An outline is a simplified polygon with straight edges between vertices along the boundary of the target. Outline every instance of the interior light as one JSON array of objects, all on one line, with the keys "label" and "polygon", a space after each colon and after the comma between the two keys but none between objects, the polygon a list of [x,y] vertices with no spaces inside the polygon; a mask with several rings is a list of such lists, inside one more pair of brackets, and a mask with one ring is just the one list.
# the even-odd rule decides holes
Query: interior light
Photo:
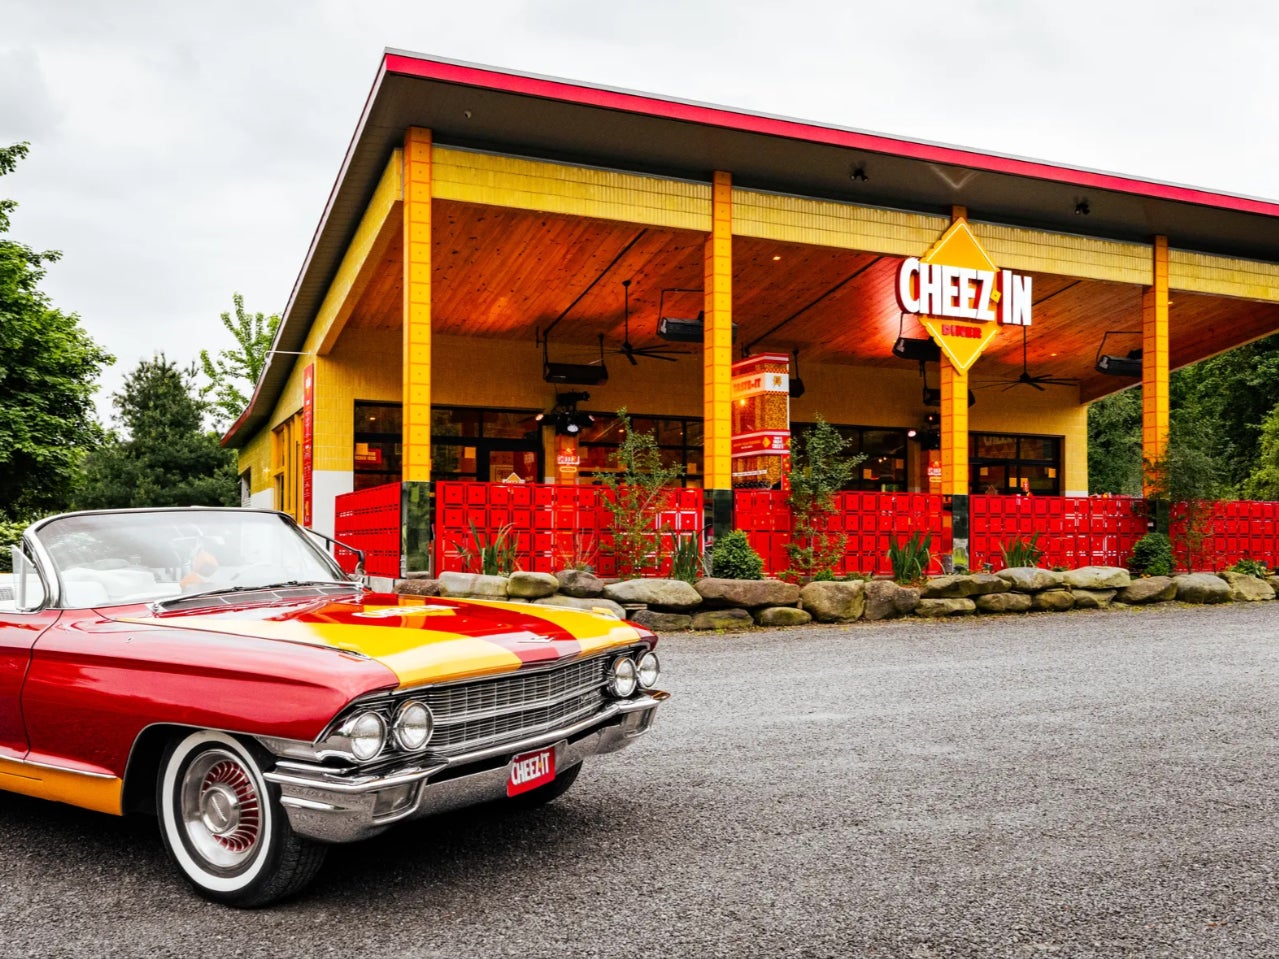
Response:
[{"label": "interior light", "polygon": [[781,260],[781,256],[779,255],[773,255],[772,260],[776,262]]}]

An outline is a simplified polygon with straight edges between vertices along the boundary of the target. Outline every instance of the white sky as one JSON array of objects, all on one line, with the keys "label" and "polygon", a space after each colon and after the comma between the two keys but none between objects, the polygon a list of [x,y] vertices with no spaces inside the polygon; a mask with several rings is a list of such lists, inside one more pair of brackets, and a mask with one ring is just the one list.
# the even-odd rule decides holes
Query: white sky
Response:
[{"label": "white sky", "polygon": [[215,4],[150,0],[0,0],[0,144],[29,140],[32,154],[0,182],[0,196],[20,201],[10,237],[65,254],[50,270],[43,289],[119,359],[103,378],[100,411],[138,360],[159,351],[182,362],[233,344],[217,320],[239,290],[252,311],[283,311],[385,47],[1075,165],[1266,198],[1278,198],[1279,4],[1238,0],[1071,0],[921,0],[914,2],[707,0],[468,0],[219,0]]}]

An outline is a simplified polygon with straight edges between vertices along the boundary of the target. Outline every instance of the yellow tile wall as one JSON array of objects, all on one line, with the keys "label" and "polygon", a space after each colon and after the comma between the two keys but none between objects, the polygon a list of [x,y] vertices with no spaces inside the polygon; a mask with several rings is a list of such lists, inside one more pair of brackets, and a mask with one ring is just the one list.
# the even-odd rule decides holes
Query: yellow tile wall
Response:
[{"label": "yellow tile wall", "polygon": [[683,229],[710,231],[710,183],[673,179],[503,155],[435,146],[432,153],[434,198],[461,201]]},{"label": "yellow tile wall", "polygon": [[847,203],[735,188],[733,192],[733,231],[734,235],[825,246],[904,256],[919,255],[930,247],[950,223],[946,217],[874,208]]},{"label": "yellow tile wall", "polygon": [[1097,239],[1067,234],[970,221],[973,233],[996,264],[1002,269],[1046,273],[1063,276],[1137,284],[1150,284],[1152,275],[1151,245]]},{"label": "yellow tile wall", "polygon": [[1172,249],[1169,253],[1169,289],[1279,302],[1279,264],[1210,255]]}]

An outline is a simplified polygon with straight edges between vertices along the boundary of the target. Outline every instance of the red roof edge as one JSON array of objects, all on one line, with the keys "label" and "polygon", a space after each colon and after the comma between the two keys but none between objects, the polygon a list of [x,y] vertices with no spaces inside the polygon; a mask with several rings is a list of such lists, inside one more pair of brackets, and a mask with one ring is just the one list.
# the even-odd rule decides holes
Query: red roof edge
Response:
[{"label": "red roof edge", "polygon": [[812,142],[1073,185],[1256,214],[1279,217],[1279,203],[1117,175],[1060,166],[1044,162],[997,155],[799,121],[747,113],[731,109],[667,99],[652,95],[587,86],[562,80],[507,73],[483,67],[387,52],[383,61],[386,72],[705,125]]}]

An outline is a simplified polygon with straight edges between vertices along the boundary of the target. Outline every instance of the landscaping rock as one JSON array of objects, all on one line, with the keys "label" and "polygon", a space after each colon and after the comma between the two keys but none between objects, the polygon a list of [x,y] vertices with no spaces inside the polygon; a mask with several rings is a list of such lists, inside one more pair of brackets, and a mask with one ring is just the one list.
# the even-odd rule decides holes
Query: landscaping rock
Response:
[{"label": "landscaping rock", "polygon": [[1253,602],[1271,600],[1275,598],[1276,593],[1274,587],[1264,580],[1257,577],[1232,571],[1224,571],[1218,575],[1228,584],[1230,591],[1230,599],[1235,602]]},{"label": "landscaping rock", "polygon": [[1065,572],[1063,576],[1063,584],[1073,589],[1096,590],[1121,589],[1130,585],[1132,577],[1126,568],[1106,566],[1087,566]]},{"label": "landscaping rock", "polygon": [[860,618],[864,610],[865,600],[865,583],[859,580],[844,582],[820,581],[808,583],[800,591],[800,600],[803,608],[818,622],[848,622]]},{"label": "landscaping rock", "polygon": [[1031,608],[1037,611],[1064,611],[1073,608],[1075,604],[1075,598],[1071,591],[1066,589],[1050,589],[1033,594]]},{"label": "landscaping rock", "polygon": [[1170,576],[1152,576],[1134,579],[1129,586],[1118,591],[1116,598],[1119,602],[1132,605],[1140,605],[1172,601],[1177,596],[1177,586]]},{"label": "landscaping rock", "polygon": [[534,600],[532,604],[563,607],[589,611],[601,609],[621,619],[626,618],[626,613],[620,605],[602,597],[574,597],[558,594]]},{"label": "landscaping rock", "polygon": [[691,629],[692,617],[686,614],[660,612],[646,609],[642,609],[635,612],[631,617],[632,621],[659,633],[681,631]]},{"label": "landscaping rock", "polygon": [[812,621],[812,616],[806,611],[790,606],[780,606],[761,609],[755,612],[754,617],[758,625],[768,627],[798,626],[807,624]]},{"label": "landscaping rock", "polygon": [[1276,590],[1276,594],[1279,595],[1279,574],[1273,574],[1266,577],[1265,580],[1272,588]]},{"label": "landscaping rock", "polygon": [[994,593],[979,596],[973,599],[978,610],[988,613],[1023,613],[1029,611],[1032,605],[1032,597],[1028,592],[1010,592]]},{"label": "landscaping rock", "polygon": [[1103,609],[1108,607],[1117,593],[1115,589],[1103,590],[1076,589],[1071,591],[1074,598],[1074,608],[1081,609]]},{"label": "landscaping rock", "polygon": [[558,578],[550,573],[518,571],[509,576],[507,590],[510,597],[534,599],[552,595],[559,589],[560,584]]},{"label": "landscaping rock", "polygon": [[755,625],[750,612],[740,608],[726,608],[699,612],[692,617],[691,628],[695,630],[734,630]]},{"label": "landscaping rock", "polygon": [[427,578],[398,579],[395,584],[395,592],[400,595],[432,597],[441,595],[438,580]]},{"label": "landscaping rock", "polygon": [[1222,579],[1214,574],[1204,573],[1192,573],[1175,576],[1173,580],[1176,586],[1176,599],[1181,602],[1196,604],[1210,604],[1228,602],[1230,598],[1230,586]]},{"label": "landscaping rock", "polygon": [[892,581],[886,580],[873,580],[865,583],[864,588],[865,603],[863,615],[866,620],[879,620],[897,618],[910,614],[916,607],[920,599],[920,591],[912,587],[903,587]]},{"label": "landscaping rock", "polygon": [[1064,577],[1061,572],[1035,567],[1014,567],[1001,570],[996,575],[1007,583],[1012,590],[1023,593],[1034,593],[1062,586]]},{"label": "landscaping rock", "polygon": [[799,586],[774,579],[758,580],[745,580],[718,578],[706,578],[695,582],[694,587],[708,608],[729,607],[740,607],[750,609],[769,607],[794,606],[799,602]]},{"label": "landscaping rock", "polygon": [[999,576],[984,574],[957,574],[930,579],[924,584],[920,595],[925,599],[970,597],[1004,591],[1008,589],[1007,585]]},{"label": "landscaping rock", "polygon": [[488,599],[506,599],[508,595],[506,577],[457,572],[444,572],[438,577],[439,595],[447,597],[464,597]]},{"label": "landscaping rock", "polygon": [[977,608],[974,600],[962,597],[952,597],[950,598],[922,598],[913,611],[916,616],[927,618],[941,618],[947,616],[973,614]]},{"label": "landscaping rock", "polygon": [[602,596],[604,592],[604,582],[588,571],[570,569],[557,572],[555,576],[559,584],[559,592],[564,595],[580,598]]},{"label": "landscaping rock", "polygon": [[644,604],[655,609],[678,612],[693,610],[701,604],[702,596],[688,583],[677,579],[643,578],[622,581],[604,586],[604,597],[622,604],[631,603]]}]

